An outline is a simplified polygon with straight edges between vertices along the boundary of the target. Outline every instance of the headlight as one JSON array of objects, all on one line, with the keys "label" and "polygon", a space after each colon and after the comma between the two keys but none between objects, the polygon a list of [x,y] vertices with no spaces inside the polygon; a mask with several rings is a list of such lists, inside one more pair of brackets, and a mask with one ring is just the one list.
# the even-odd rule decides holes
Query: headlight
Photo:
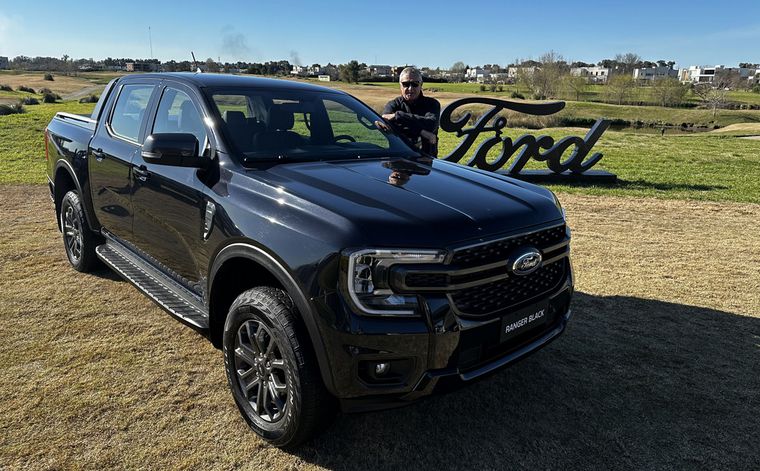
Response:
[{"label": "headlight", "polygon": [[347,281],[347,290],[351,299],[362,314],[375,315],[390,315],[395,316],[414,315],[417,307],[417,297],[413,296],[394,293],[390,288],[388,281],[388,270],[392,264],[402,264],[441,263],[444,259],[445,253],[440,251],[427,250],[365,249],[348,254]]}]

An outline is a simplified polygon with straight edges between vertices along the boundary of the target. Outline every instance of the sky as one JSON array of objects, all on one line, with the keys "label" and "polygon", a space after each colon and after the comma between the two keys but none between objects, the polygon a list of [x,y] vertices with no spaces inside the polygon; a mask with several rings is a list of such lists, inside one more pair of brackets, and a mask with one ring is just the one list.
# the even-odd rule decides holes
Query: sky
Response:
[{"label": "sky", "polygon": [[156,58],[160,60],[190,60],[192,50],[199,61],[210,57],[221,62],[286,60],[299,65],[343,63],[353,59],[369,64],[414,65],[447,68],[459,60],[468,65],[499,64],[503,66],[518,59],[536,59],[551,49],[570,61],[594,62],[632,51],[647,60],[675,60],[680,68],[692,65],[736,65],[740,62],[760,63],[760,0],[737,0],[729,2],[695,0],[557,1],[460,0],[416,1],[246,1],[215,0],[174,2],[131,0],[126,2],[21,0],[0,0],[0,56],[44,56],[82,58]]}]

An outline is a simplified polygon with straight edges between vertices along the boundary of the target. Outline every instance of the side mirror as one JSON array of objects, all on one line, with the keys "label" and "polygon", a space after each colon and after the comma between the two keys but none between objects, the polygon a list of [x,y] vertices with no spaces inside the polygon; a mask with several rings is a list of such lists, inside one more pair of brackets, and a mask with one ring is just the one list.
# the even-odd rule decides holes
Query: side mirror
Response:
[{"label": "side mirror", "polygon": [[198,155],[199,144],[197,139],[193,134],[185,133],[156,133],[147,137],[142,147],[141,157],[147,162],[155,164],[183,167],[200,168],[206,167],[209,163],[209,159]]}]

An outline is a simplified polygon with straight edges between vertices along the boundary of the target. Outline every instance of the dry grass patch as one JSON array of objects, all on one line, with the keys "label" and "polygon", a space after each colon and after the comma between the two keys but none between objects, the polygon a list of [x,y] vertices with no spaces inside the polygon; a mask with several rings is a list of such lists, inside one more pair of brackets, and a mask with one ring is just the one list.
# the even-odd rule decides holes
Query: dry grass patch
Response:
[{"label": "dry grass patch", "polygon": [[434,397],[404,409],[340,417],[326,433],[293,455],[268,447],[245,427],[226,388],[221,354],[199,335],[175,321],[126,283],[106,271],[82,276],[68,268],[45,186],[0,186],[0,207],[9,227],[0,249],[0,469],[114,468],[201,469],[553,469],[666,468],[757,469],[760,407],[760,236],[754,229],[760,217],[759,205],[560,195],[570,217],[578,293],[573,304],[574,320],[565,335],[546,349],[511,368],[450,394]]},{"label": "dry grass patch", "polygon": [[44,80],[45,72],[32,72],[30,73],[8,74],[0,74],[0,83],[10,85],[15,91],[20,86],[26,86],[38,90],[42,88],[48,88],[54,92],[63,95],[78,91],[93,84],[82,77],[61,75],[53,73],[54,80],[50,81]]}]

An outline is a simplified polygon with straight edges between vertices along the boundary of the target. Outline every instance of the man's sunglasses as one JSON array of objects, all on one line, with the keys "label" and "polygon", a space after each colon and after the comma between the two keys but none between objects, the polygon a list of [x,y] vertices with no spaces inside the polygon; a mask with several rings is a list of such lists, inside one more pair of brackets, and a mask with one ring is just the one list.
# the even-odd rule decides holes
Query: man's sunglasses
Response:
[{"label": "man's sunglasses", "polygon": [[404,88],[416,88],[420,86],[420,82],[414,81],[407,81],[401,83]]}]

